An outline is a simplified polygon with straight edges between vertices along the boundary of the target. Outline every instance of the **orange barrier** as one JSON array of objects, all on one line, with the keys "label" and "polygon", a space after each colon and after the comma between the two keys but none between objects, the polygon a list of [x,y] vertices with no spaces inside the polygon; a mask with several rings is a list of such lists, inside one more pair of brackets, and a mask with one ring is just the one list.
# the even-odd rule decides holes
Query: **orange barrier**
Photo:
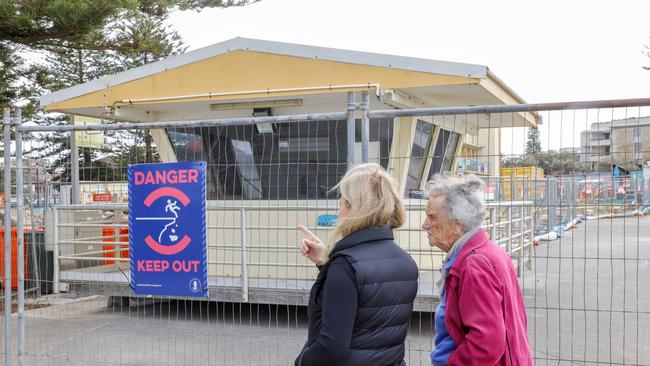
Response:
[{"label": "orange barrier", "polygon": [[[129,240],[128,235],[128,228],[119,228],[120,236],[118,240],[114,238],[116,231],[114,227],[104,227],[102,230],[103,241],[108,244],[103,244],[103,250],[107,251],[110,250],[115,250],[116,245],[115,244],[116,242],[127,243],[125,244],[120,244],[118,248],[123,249],[119,254],[119,258],[129,258],[128,244]],[[106,258],[116,258],[116,252],[107,252],[102,255]],[[114,264],[116,260],[109,260],[104,260],[104,264]]]},{"label": "orange barrier", "polygon": [[[12,226],[11,231],[11,261],[12,273],[11,284],[12,290],[18,290],[18,255],[17,228]],[[4,271],[5,267],[4,256],[4,250],[3,253],[0,253],[0,275],[3,277],[2,282],[3,289],[4,287]],[[29,278],[28,277],[28,269],[27,248],[25,245],[24,260],[24,269],[25,279]],[[4,241],[5,228],[0,226],[0,240]],[[28,228],[23,231],[26,233],[30,232]]]}]

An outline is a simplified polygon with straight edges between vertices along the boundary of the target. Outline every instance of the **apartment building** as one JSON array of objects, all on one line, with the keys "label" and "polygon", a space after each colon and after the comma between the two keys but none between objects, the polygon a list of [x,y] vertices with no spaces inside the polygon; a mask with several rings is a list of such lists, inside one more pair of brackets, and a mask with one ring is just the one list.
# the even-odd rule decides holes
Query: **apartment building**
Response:
[{"label": "apartment building", "polygon": [[581,162],[586,163],[591,163],[594,167],[600,162],[632,163],[642,165],[647,161],[650,161],[650,117],[635,117],[607,122],[593,123],[589,129],[581,132]]}]

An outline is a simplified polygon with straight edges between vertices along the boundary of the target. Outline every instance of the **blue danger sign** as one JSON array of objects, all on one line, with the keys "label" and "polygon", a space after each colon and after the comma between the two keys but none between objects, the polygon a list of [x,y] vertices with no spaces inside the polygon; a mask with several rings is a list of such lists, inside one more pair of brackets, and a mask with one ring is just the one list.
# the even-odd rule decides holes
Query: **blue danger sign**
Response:
[{"label": "blue danger sign", "polygon": [[196,297],[208,297],[208,289],[206,231],[206,162],[184,162],[180,163],[150,164],[128,165],[130,270],[133,293],[139,295],[150,295]]}]

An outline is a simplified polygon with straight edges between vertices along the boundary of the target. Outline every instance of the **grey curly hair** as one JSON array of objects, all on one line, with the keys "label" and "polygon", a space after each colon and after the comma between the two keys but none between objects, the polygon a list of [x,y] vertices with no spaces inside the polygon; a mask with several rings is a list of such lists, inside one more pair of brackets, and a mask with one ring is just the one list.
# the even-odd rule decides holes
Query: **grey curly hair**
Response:
[{"label": "grey curly hair", "polygon": [[462,176],[451,176],[447,174],[437,174],[426,185],[429,199],[443,195],[445,198],[443,202],[443,208],[449,220],[458,222],[462,225],[464,232],[468,232],[480,226],[486,216],[486,212],[483,201],[484,184],[479,178],[474,175]]}]

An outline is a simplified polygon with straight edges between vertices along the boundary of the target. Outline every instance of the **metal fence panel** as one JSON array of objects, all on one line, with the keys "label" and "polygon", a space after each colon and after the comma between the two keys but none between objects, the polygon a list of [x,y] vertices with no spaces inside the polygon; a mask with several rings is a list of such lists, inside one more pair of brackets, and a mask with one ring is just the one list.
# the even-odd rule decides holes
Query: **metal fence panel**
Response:
[{"label": "metal fence panel", "polygon": [[[406,362],[410,365],[428,365],[433,343],[433,314],[439,298],[436,283],[443,252],[430,248],[421,227],[426,201],[419,198],[427,180],[438,172],[475,173],[485,181],[487,217],[483,228],[510,254],[517,269],[527,309],[529,338],[536,364],[603,364],[650,365],[650,288],[643,280],[648,278],[648,207],[650,176],[631,171],[643,171],[645,147],[635,131],[619,145],[610,145],[609,155],[585,142],[583,151],[576,150],[581,132],[592,124],[631,118],[637,122],[628,128],[642,128],[648,100],[381,111],[366,111],[360,119],[346,119],[346,113],[130,125],[61,126],[16,126],[24,136],[24,168],[5,155],[5,197],[23,190],[24,201],[5,200],[5,263],[12,263],[11,218],[23,217],[29,233],[24,238],[26,258],[25,282],[13,290],[25,290],[25,300],[14,299],[20,318],[11,314],[10,286],[6,286],[3,361],[38,365],[213,364],[217,365],[290,364],[298,354],[306,338],[308,292],[318,271],[298,254],[296,224],[306,224],[325,240],[331,237],[333,216],[337,211],[337,192],[331,190],[347,169],[351,156],[383,165],[400,183],[408,209],[408,221],[396,234],[396,241],[413,256],[420,270],[420,284],[407,342]],[[208,248],[210,300],[198,300],[129,296],[126,168],[128,164],[172,160],[208,162]],[[79,146],[78,186],[70,152],[70,131],[82,129],[105,132],[105,149]],[[541,111],[543,151],[524,154],[529,128],[514,123],[524,112]],[[544,175],[501,175],[500,165],[546,167]],[[627,173],[621,176],[592,162],[618,163]],[[56,135],[57,144],[43,150],[43,133]],[[148,127],[155,143],[148,147],[141,128]],[[11,266],[5,266],[4,284],[11,283]],[[643,167],[631,170],[626,155]],[[11,180],[13,167],[22,179]],[[13,205],[25,212],[11,213]]]}]

